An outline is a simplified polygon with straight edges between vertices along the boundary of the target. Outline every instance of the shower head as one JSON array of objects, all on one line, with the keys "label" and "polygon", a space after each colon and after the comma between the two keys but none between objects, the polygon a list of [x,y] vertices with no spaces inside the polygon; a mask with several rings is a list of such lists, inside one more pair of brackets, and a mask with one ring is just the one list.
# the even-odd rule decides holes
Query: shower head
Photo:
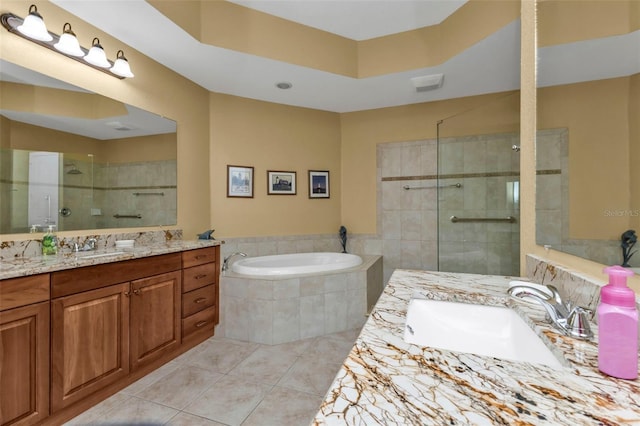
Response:
[{"label": "shower head", "polygon": [[83,172],[79,170],[75,164],[71,163],[72,164],[65,164],[65,166],[70,166],[71,168],[65,173],[69,174],[73,174],[75,175],[82,174]]}]

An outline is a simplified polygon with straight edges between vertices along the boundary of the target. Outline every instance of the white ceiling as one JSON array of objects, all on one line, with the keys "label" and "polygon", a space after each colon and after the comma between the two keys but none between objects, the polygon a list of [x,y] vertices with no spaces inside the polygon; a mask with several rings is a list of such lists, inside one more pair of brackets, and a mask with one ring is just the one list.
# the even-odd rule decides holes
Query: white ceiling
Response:
[{"label": "white ceiling", "polygon": [[339,35],[346,38],[360,41],[439,24],[460,7],[465,4],[468,0],[275,0],[226,0],[234,3],[315,28]]},{"label": "white ceiling", "polygon": [[[519,21],[512,23],[454,58],[439,66],[361,79],[352,78],[208,45],[199,42],[143,0],[53,0],[54,3],[198,84],[211,91],[285,104],[337,112],[345,112],[401,105],[509,90],[519,89]],[[235,0],[240,4],[262,9],[267,12],[321,29],[356,38],[378,36],[440,22],[466,2],[458,0],[358,0],[354,1],[318,0],[276,1],[269,0],[255,1]],[[440,73],[445,75],[443,87],[434,91],[417,93],[410,81],[412,77]],[[276,89],[275,84],[286,80],[294,85],[290,90]],[[103,46],[114,51],[117,47]],[[135,74],[135,63],[131,63]],[[134,78],[145,78],[139,74]]]}]

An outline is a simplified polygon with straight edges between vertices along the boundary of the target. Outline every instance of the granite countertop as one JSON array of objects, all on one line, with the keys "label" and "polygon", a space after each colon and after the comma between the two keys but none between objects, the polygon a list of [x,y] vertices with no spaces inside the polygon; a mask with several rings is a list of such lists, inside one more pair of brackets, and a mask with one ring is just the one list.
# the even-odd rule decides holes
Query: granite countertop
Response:
[{"label": "granite countertop", "polygon": [[[544,309],[509,299],[506,294],[510,277],[419,271],[396,270],[368,319],[351,351],[330,388],[312,424],[317,425],[527,425],[551,424],[556,425],[603,425],[640,424],[640,380],[620,380],[599,373],[597,365],[597,326],[591,325],[596,337],[588,342],[576,340],[559,333],[546,322]],[[538,364],[523,363],[414,345],[404,342],[403,335],[408,302],[414,293],[429,299],[467,302],[512,307],[530,324],[565,366],[560,369]]]},{"label": "granite countertop", "polygon": [[[56,255],[21,257],[17,257],[4,260],[0,263],[0,280],[17,277],[46,273],[75,268],[152,256],[220,245],[222,241],[216,240],[173,240],[162,244],[139,245],[132,248],[118,248],[114,247],[104,248],[99,248],[93,251],[80,252],[76,253],[68,252],[60,252]],[[119,253],[102,257],[88,258],[83,259],[83,257],[111,253],[117,252]]]}]

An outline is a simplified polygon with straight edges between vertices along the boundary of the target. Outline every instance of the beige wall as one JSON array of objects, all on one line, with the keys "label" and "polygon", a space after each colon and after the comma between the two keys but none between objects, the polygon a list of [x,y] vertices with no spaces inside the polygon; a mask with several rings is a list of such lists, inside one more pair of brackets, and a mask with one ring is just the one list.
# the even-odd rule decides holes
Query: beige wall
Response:
[{"label": "beige wall", "polygon": [[629,108],[629,89],[631,78],[626,77],[551,87],[539,89],[537,95],[538,129],[569,128],[569,208],[570,222],[569,237],[579,239],[617,240],[622,231],[628,228],[630,216],[607,216],[606,211],[626,211],[631,208],[629,192],[620,188],[630,188],[629,131],[631,119]]},{"label": "beige wall", "polygon": [[538,0],[538,12],[537,19],[538,25],[537,42],[540,47],[625,34],[640,29],[639,5],[637,0],[597,0],[582,1],[552,0]]},{"label": "beige wall", "polygon": [[[338,114],[253,100],[244,98],[212,93],[210,97],[211,123],[211,227],[216,229],[215,236],[232,237],[337,233],[340,226],[341,177],[340,138],[340,120]],[[254,166],[254,198],[227,198],[227,165]],[[297,195],[267,195],[267,170],[297,172]],[[330,199],[308,199],[308,170],[328,170],[330,174]]]},{"label": "beige wall", "polygon": [[80,118],[94,119],[127,114],[126,106],[122,103],[100,95],[31,85],[6,82],[0,82],[0,90],[3,95],[0,99],[0,106],[5,109],[20,111]]},{"label": "beige wall", "polygon": [[[8,61],[131,105],[162,115],[177,121],[178,135],[178,227],[184,229],[185,238],[192,238],[210,224],[209,155],[209,93],[205,90],[92,26],[46,1],[29,2],[0,0],[0,10],[9,11],[25,17],[30,3],[36,4],[39,12],[43,15],[49,28],[59,33],[65,22],[71,22],[74,32],[80,37],[84,45],[94,36],[99,38],[109,57],[113,58],[118,49],[123,49],[137,77],[130,79],[120,80],[98,71],[16,36],[8,34],[4,28],[0,42],[0,57]],[[28,239],[29,234],[11,237]]]},{"label": "beige wall", "polygon": [[32,125],[7,119],[2,116],[2,133],[0,133],[0,147],[5,149],[36,150],[66,153],[71,154],[92,154],[98,157],[97,161],[102,163],[111,162],[120,163],[124,162],[157,161],[171,159],[176,159],[176,133],[106,140],[101,140]]}]

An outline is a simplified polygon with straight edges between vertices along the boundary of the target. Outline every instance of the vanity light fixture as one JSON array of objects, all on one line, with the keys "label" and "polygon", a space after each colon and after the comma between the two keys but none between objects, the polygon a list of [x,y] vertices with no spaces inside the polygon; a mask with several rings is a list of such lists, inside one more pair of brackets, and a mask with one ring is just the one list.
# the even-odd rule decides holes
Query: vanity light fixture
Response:
[{"label": "vanity light fixture", "polygon": [[8,31],[21,37],[93,68],[120,79],[133,77],[129,64],[122,50],[118,50],[115,61],[108,60],[106,54],[97,37],[94,38],[90,49],[83,48],[79,43],[69,23],[64,23],[62,36],[48,31],[42,17],[38,12],[36,5],[30,5],[29,14],[25,19],[11,13],[3,13],[0,17],[0,22]]},{"label": "vanity light fixture", "polygon": [[69,23],[65,23],[63,27],[63,32],[58,42],[53,45],[57,50],[68,55],[79,57],[85,56],[85,52],[81,49],[78,41],[75,34],[71,29],[71,25]]},{"label": "vanity light fixture", "polygon": [[113,66],[110,70],[113,73],[122,77],[126,77],[131,78],[135,76],[131,71],[128,61],[124,55],[124,52],[121,50],[119,50],[116,55],[116,59]]},{"label": "vanity light fixture", "polygon": [[53,38],[47,29],[42,16],[38,13],[36,5],[31,5],[29,9],[29,15],[24,20],[21,25],[17,26],[17,30],[22,34],[29,38],[41,41],[51,41]]},{"label": "vanity light fixture", "polygon": [[92,46],[89,51],[89,53],[83,59],[90,64],[94,65],[101,68],[111,68],[111,63],[107,60],[106,54],[104,50],[100,44],[99,40],[96,36],[92,42]]}]

